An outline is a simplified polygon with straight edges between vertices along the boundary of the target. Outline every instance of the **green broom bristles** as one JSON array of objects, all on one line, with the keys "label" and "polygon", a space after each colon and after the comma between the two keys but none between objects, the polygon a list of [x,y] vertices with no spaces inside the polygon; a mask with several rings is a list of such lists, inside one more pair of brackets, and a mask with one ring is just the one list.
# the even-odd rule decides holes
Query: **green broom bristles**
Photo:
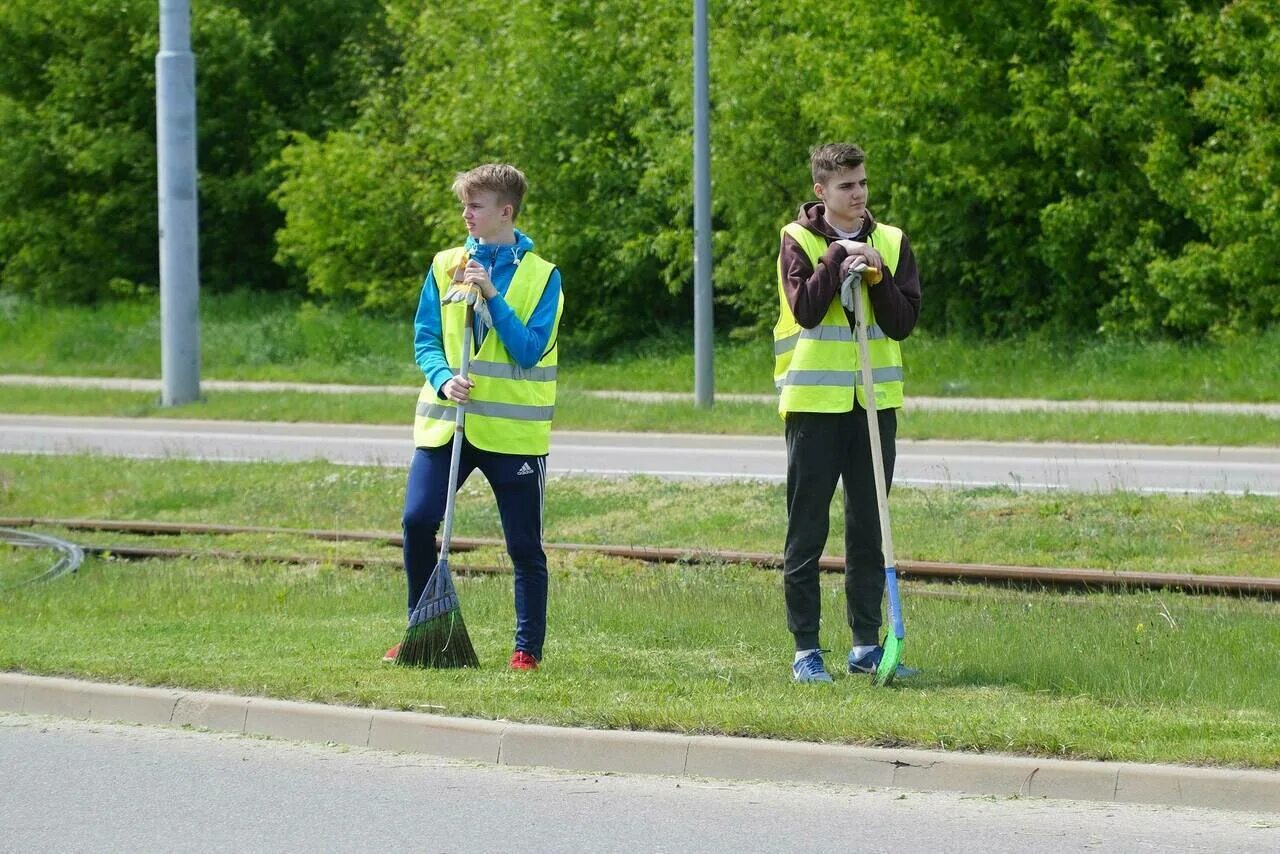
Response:
[{"label": "green broom bristles", "polygon": [[479,661],[466,629],[446,559],[438,564],[410,618],[410,623],[396,658],[396,663],[408,666],[440,668],[479,667]]},{"label": "green broom bristles", "polygon": [[468,635],[460,610],[452,610],[408,628],[395,662],[401,665],[437,668],[479,667],[478,658]]}]

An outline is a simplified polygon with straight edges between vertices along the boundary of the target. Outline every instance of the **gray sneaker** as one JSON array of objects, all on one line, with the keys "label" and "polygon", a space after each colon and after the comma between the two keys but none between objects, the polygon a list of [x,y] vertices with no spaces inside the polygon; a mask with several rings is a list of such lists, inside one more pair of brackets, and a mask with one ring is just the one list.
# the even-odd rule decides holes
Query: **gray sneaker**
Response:
[{"label": "gray sneaker", "polygon": [[794,663],[792,669],[794,681],[802,683],[830,683],[834,681],[825,668],[822,656],[822,650],[816,650]]}]

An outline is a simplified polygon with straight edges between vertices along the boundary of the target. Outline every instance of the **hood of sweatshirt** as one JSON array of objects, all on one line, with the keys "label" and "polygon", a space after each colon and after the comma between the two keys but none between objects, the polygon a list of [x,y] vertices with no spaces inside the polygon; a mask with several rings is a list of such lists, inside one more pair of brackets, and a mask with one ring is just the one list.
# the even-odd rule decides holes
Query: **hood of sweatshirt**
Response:
[{"label": "hood of sweatshirt", "polygon": [[[840,238],[826,221],[824,216],[825,206],[823,202],[813,201],[802,205],[795,220],[807,229],[823,236],[832,241]],[[866,236],[874,229],[876,222],[871,212],[867,210],[856,236],[851,239],[860,240],[865,240]]]},{"label": "hood of sweatshirt", "polygon": [[535,248],[532,239],[518,229],[514,230],[516,240],[514,244],[483,244],[473,237],[468,237],[465,246],[470,257],[485,268],[495,286],[500,292],[505,293],[516,268],[525,254]]}]

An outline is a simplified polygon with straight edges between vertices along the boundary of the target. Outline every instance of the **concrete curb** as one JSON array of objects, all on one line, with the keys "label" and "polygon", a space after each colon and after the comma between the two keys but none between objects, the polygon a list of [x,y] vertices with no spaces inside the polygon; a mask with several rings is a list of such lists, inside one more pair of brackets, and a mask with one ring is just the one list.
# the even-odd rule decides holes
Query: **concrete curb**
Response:
[{"label": "concrete curb", "polygon": [[0,673],[0,711],[136,724],[198,727],[218,731],[304,741],[329,742],[513,766],[538,766],[597,773],[632,773],[742,780],[761,780],[903,788],[920,791],[949,791],[977,795],[1036,797],[1184,806],[1280,813],[1280,772],[1070,760],[904,749],[874,748],[714,736],[688,736],[664,733],[553,727],[209,693],[100,683],[15,673]]}]

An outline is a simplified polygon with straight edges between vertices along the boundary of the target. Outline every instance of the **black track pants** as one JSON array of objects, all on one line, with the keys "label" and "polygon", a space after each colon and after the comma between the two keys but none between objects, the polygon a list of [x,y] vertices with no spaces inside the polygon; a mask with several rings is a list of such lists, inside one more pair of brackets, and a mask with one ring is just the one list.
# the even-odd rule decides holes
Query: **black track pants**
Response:
[{"label": "black track pants", "polygon": [[[845,530],[845,582],[847,617],[855,646],[880,643],[881,607],[885,585],[877,502],[865,410],[855,404],[853,411],[837,414],[792,412],[786,416],[785,434],[787,450],[787,527],[784,551],[784,587],[788,627],[795,637],[797,650],[819,647],[820,608],[819,561],[829,533],[829,511],[838,478],[843,482]],[[878,412],[879,429],[887,484],[891,484],[895,458],[896,408]]]}]

